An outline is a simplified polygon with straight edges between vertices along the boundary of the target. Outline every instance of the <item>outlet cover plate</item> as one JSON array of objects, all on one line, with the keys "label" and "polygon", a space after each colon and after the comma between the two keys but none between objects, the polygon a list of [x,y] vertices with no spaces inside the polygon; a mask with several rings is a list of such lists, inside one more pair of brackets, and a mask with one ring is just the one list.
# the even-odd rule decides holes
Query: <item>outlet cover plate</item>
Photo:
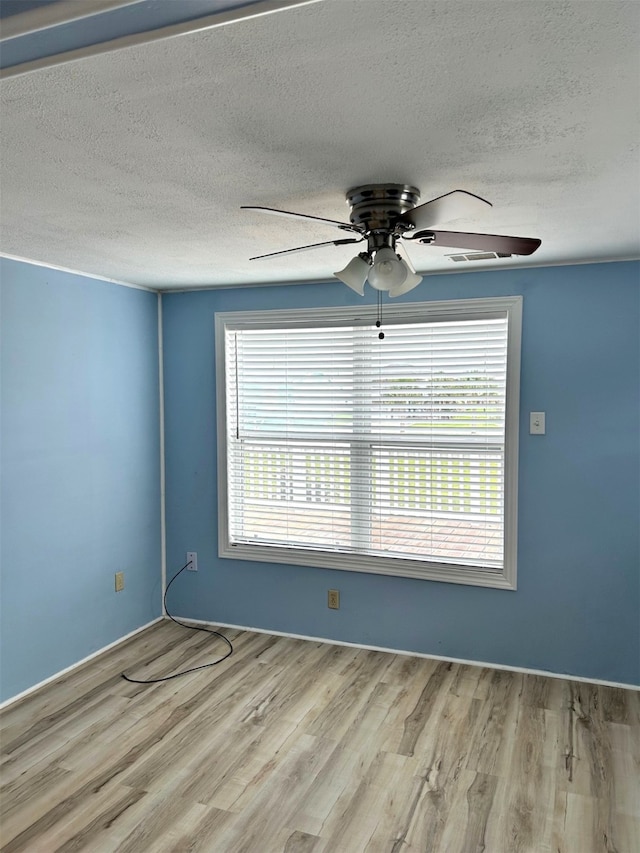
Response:
[{"label": "outlet cover plate", "polygon": [[187,552],[186,556],[187,558],[186,562],[191,564],[187,568],[188,571],[198,571],[197,552]]}]

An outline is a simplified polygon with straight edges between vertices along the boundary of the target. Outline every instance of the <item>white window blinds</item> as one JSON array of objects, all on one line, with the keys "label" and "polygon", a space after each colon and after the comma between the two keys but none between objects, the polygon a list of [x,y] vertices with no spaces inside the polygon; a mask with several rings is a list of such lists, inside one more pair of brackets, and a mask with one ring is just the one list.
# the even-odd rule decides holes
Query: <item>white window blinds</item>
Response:
[{"label": "white window blinds", "polygon": [[505,533],[505,443],[509,311],[493,312],[481,316],[447,317],[385,325],[385,340],[379,340],[376,326],[321,321],[242,328],[224,328],[227,534],[230,546],[249,546],[363,558],[353,566],[360,571],[380,558],[492,573],[503,573]]}]

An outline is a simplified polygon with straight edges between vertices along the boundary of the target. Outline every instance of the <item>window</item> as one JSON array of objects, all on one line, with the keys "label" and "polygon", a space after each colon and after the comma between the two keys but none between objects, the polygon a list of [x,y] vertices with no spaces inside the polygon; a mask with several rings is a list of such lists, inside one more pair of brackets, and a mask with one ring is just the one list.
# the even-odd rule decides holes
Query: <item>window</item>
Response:
[{"label": "window", "polygon": [[517,456],[521,297],[389,305],[384,322],[384,340],[379,339],[370,307],[235,313],[216,315],[219,472],[219,554],[223,557],[318,566],[515,589]]}]

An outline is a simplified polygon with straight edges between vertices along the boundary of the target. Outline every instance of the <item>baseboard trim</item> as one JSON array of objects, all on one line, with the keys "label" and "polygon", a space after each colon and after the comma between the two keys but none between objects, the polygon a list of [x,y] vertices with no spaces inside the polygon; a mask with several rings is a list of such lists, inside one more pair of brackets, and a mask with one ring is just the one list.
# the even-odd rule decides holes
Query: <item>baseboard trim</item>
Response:
[{"label": "baseboard trim", "polygon": [[579,676],[566,673],[560,673],[468,659],[463,659],[378,646],[350,642],[327,638],[259,628],[228,623],[193,619],[181,616],[177,618],[184,622],[213,627],[228,628],[289,638],[349,647],[365,650],[382,652],[422,658],[519,673],[605,686],[636,691],[640,691],[640,686],[629,683],[615,682]]},{"label": "baseboard trim", "polygon": [[14,696],[7,699],[0,703],[0,710],[26,697],[61,677],[70,673],[84,664],[114,648],[159,622],[163,621],[163,617],[160,616],[94,652],[82,659]]}]

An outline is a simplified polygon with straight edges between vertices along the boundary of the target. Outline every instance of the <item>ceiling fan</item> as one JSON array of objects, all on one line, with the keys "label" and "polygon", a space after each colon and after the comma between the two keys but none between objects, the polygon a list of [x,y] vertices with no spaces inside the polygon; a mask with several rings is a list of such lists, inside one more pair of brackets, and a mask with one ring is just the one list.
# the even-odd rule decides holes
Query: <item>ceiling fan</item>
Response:
[{"label": "ceiling fan", "polygon": [[432,225],[463,217],[472,217],[492,206],[490,202],[465,190],[455,190],[418,206],[420,191],[413,186],[401,184],[372,184],[351,188],[345,196],[351,208],[350,223],[266,207],[245,205],[240,208],[331,225],[354,236],[312,244],[256,256],[249,260],[255,260],[332,245],[355,244],[366,240],[368,248],[351,260],[344,269],[333,274],[357,293],[363,295],[366,281],[378,291],[387,291],[390,297],[396,297],[408,292],[418,285],[423,278],[416,273],[402,241],[494,253],[504,256],[532,254],[542,244],[540,239],[474,233],[433,230]]}]

